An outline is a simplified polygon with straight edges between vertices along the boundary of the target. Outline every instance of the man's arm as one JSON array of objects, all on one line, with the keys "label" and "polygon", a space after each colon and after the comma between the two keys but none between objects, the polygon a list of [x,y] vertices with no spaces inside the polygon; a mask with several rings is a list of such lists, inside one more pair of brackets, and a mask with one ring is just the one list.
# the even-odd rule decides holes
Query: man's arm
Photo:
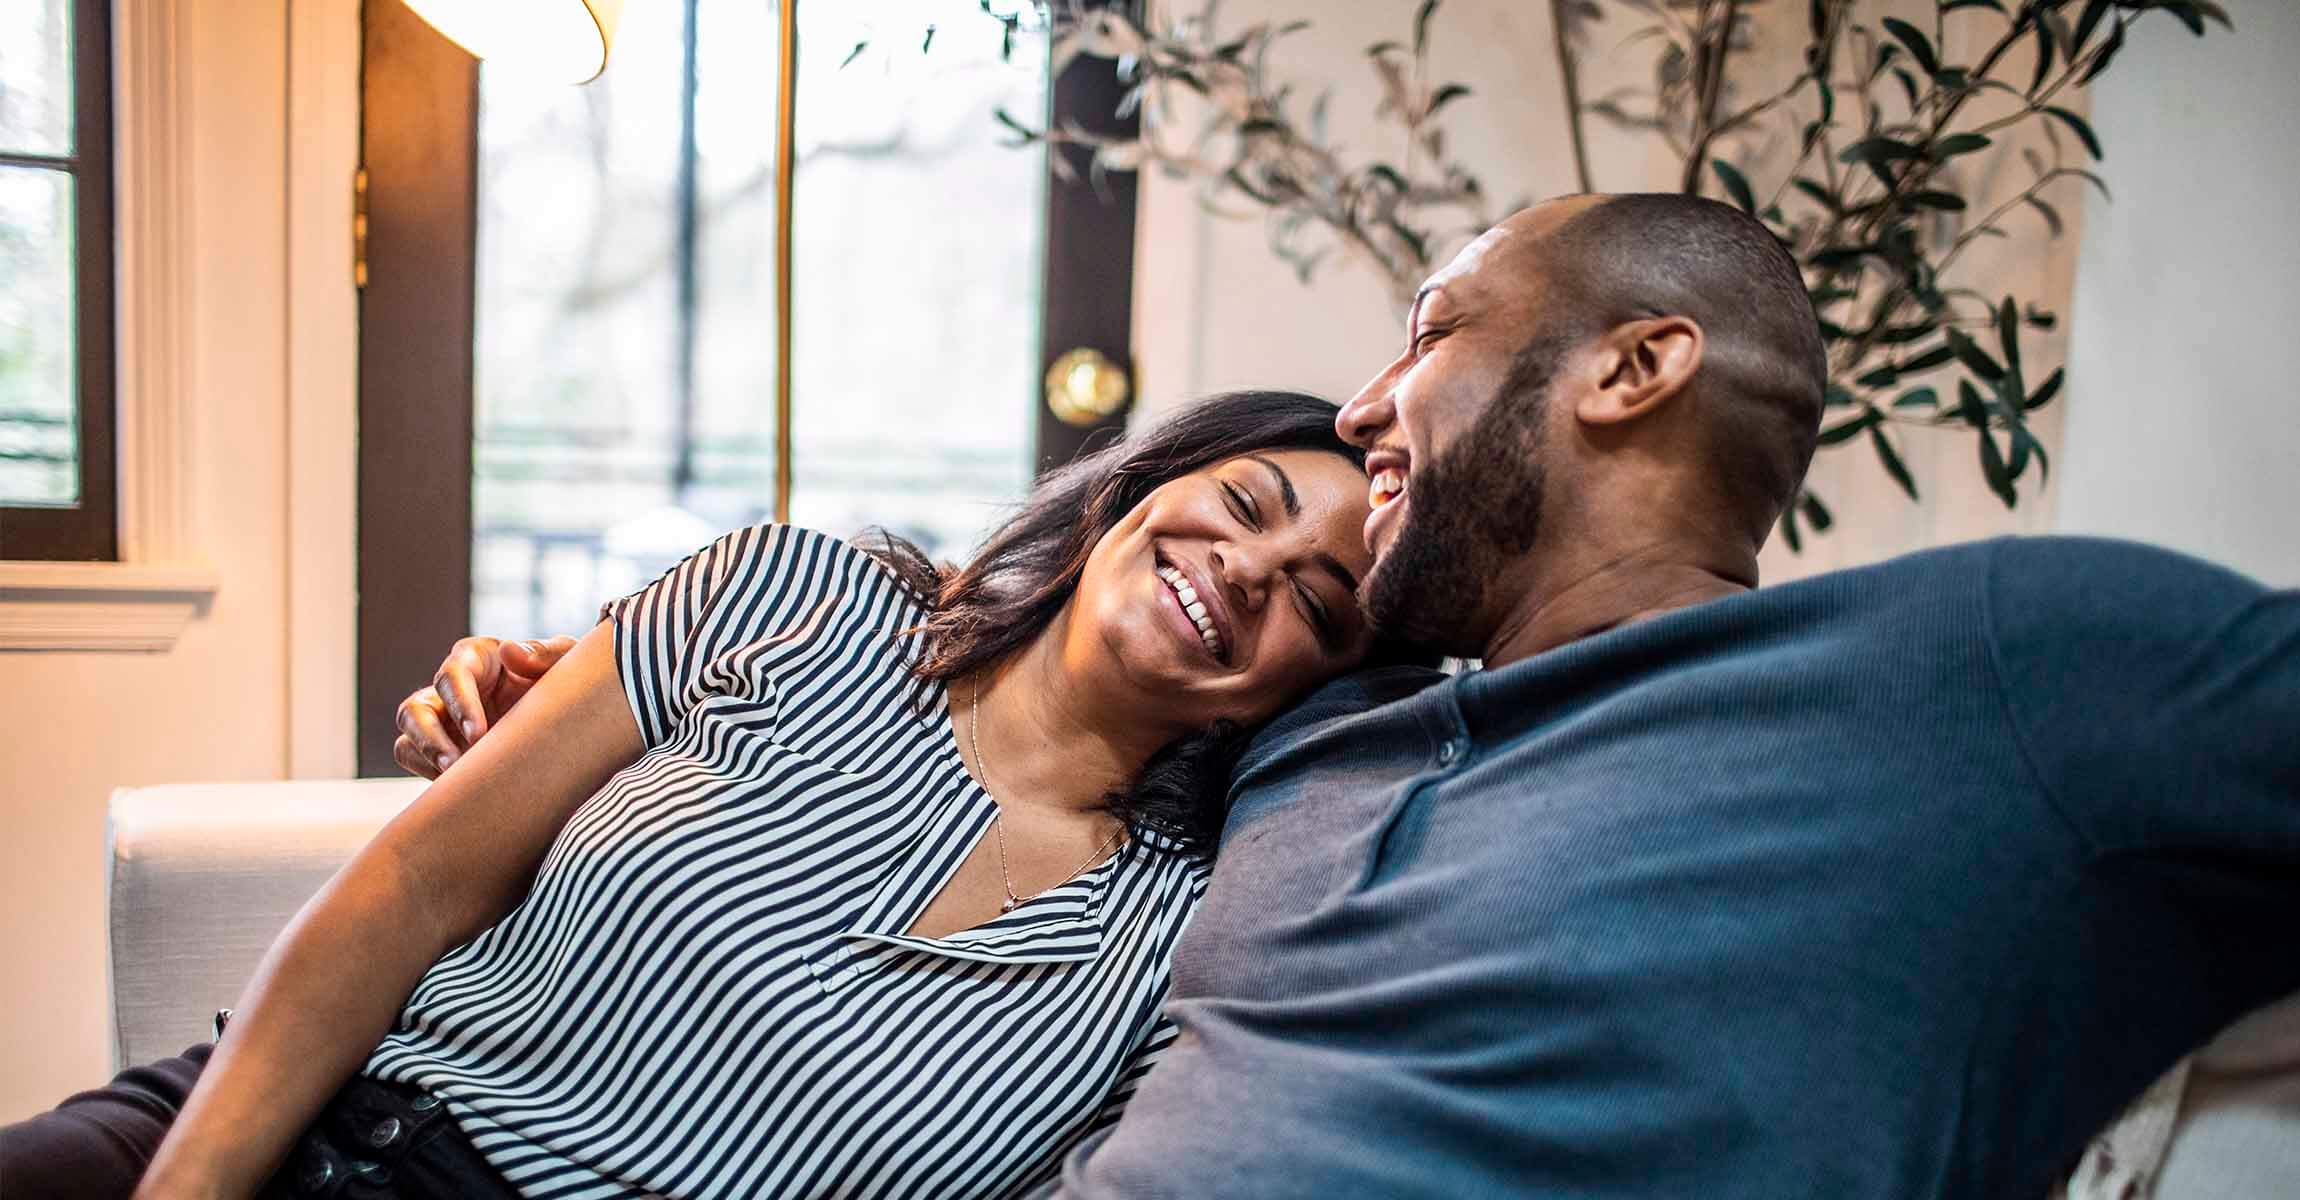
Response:
[{"label": "man's arm", "polygon": [[138,1196],[250,1196],[334,1091],[364,1062],[424,973],[448,950],[472,939],[512,909],[526,893],[546,851],[575,809],[643,750],[639,730],[617,672],[613,626],[604,622],[578,643],[490,737],[396,818],[306,905],[273,946],[238,1005],[232,1025],[146,1175]]},{"label": "man's arm", "polygon": [[470,749],[546,673],[576,646],[576,638],[563,635],[540,641],[506,641],[488,637],[467,637],[456,642],[428,685],[409,695],[397,709],[394,760],[411,774],[433,780]]}]

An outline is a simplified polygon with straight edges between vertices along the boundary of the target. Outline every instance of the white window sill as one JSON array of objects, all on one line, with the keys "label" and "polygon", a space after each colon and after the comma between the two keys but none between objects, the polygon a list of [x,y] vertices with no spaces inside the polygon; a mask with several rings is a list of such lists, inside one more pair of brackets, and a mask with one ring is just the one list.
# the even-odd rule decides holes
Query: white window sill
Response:
[{"label": "white window sill", "polygon": [[206,610],[218,585],[215,569],[205,564],[160,564],[0,562],[0,650],[87,651],[166,651],[195,617]]}]

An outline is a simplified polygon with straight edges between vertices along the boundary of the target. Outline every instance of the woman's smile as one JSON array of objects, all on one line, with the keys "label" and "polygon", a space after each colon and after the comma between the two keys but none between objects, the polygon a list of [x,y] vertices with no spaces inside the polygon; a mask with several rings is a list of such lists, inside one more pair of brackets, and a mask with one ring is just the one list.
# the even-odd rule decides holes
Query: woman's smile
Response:
[{"label": "woman's smile", "polygon": [[1176,636],[1193,648],[1208,655],[1219,665],[1229,665],[1234,642],[1234,627],[1218,594],[1210,584],[1200,586],[1207,576],[1202,572],[1192,572],[1159,555],[1153,571],[1161,582],[1159,605],[1169,616],[1167,624],[1176,631]]}]

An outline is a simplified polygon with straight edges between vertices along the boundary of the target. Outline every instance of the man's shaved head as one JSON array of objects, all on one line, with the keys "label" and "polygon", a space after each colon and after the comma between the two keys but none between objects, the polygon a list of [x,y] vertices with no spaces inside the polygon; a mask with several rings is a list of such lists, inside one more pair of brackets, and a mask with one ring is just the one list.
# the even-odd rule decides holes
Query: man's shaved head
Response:
[{"label": "man's shaved head", "polygon": [[1735,207],[1676,193],[1569,198],[1563,219],[1550,224],[1530,249],[1543,291],[1543,313],[1576,324],[1572,336],[1593,336],[1628,321],[1667,315],[1686,316],[1699,324],[1707,341],[1694,391],[1709,422],[1713,466],[1726,493],[1760,541],[1794,496],[1815,451],[1824,398],[1826,361],[1815,315],[1795,262],[1764,226]]}]

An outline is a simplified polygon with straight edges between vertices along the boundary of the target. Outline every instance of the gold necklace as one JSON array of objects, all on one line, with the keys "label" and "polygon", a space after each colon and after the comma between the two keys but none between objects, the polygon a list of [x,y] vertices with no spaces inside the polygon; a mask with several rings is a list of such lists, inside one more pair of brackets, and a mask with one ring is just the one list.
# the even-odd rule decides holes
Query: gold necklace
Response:
[{"label": "gold necklace", "polygon": [[1112,849],[1124,832],[1123,826],[1113,832],[1088,857],[1056,884],[1028,896],[1020,896],[1015,891],[1009,870],[1007,844],[1003,829],[1003,808],[997,800],[979,744],[979,680],[974,680],[970,686],[969,740],[977,768],[982,774],[985,794],[994,804],[993,830],[996,835],[1004,896],[1000,911],[1002,915],[1012,911],[1021,904],[1062,886],[1097,863],[1105,853]]}]

